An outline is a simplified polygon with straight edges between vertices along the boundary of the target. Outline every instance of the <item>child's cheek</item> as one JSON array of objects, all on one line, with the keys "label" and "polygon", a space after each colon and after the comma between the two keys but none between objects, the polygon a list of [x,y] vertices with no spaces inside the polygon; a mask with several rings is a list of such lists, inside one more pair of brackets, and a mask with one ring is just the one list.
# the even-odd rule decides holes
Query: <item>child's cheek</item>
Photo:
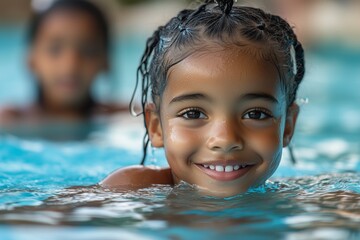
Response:
[{"label": "child's cheek", "polygon": [[283,131],[282,126],[283,124],[281,118],[280,120],[275,121],[268,127],[262,129],[258,131],[254,130],[250,132],[248,131],[246,135],[246,141],[248,146],[251,150],[255,152],[262,158],[263,163],[258,169],[260,177],[260,181],[262,182],[266,180],[273,174],[279,165],[282,153],[282,136]]},{"label": "child's cheek", "polygon": [[269,121],[268,122],[265,127],[259,128],[248,128],[244,131],[246,131],[246,140],[249,145],[254,149],[261,154],[265,156],[270,156],[275,153],[277,149],[282,149],[283,141],[282,136],[283,136],[285,120],[284,117],[280,117]]},{"label": "child's cheek", "polygon": [[164,140],[165,148],[173,148],[174,146],[179,147],[186,147],[180,151],[184,151],[187,148],[193,144],[198,142],[199,140],[199,135],[201,131],[201,130],[197,128],[193,128],[188,126],[184,123],[183,122],[188,120],[184,120],[176,118],[177,119],[172,119],[168,121],[167,126],[164,126]]},{"label": "child's cheek", "polygon": [[252,148],[255,152],[259,153],[262,157],[268,156],[272,156],[277,150],[282,148],[282,143],[281,134],[278,130],[273,128],[268,128],[270,129],[263,129],[262,131],[254,132],[247,137],[247,141],[246,141],[250,148]]},{"label": "child's cheek", "polygon": [[193,155],[195,154],[197,150],[201,148],[201,137],[202,135],[200,129],[190,128],[179,124],[179,119],[175,119],[168,122],[167,126],[163,126],[164,128],[164,144],[166,156],[168,162],[174,174],[181,179],[186,181],[186,176],[188,172],[188,168]]}]

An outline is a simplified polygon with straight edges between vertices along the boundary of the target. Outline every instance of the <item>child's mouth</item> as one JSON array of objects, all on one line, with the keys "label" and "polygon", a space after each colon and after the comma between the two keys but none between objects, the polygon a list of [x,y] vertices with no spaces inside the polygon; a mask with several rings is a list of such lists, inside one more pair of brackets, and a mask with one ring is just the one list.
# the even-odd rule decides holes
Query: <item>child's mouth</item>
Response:
[{"label": "child's mouth", "polygon": [[220,165],[196,164],[199,168],[201,170],[206,174],[211,177],[217,180],[222,181],[231,181],[241,177],[245,175],[250,169],[253,165],[242,164],[236,165]]}]

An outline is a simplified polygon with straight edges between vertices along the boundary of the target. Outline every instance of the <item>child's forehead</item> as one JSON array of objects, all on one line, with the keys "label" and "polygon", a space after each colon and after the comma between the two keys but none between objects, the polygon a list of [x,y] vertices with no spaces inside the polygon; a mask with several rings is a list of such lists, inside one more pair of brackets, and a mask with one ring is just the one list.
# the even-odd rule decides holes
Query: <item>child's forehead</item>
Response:
[{"label": "child's forehead", "polygon": [[266,51],[256,46],[247,45],[243,46],[230,45],[214,46],[214,45],[207,48],[202,48],[189,54],[183,59],[169,69],[168,74],[168,79],[172,79],[174,74],[187,75],[189,78],[191,74],[215,75],[218,74],[240,76],[256,78],[262,78],[265,76],[277,79],[279,75],[277,68],[269,55]]},{"label": "child's forehead", "polygon": [[278,72],[271,62],[264,60],[260,60],[242,50],[237,51],[234,49],[228,48],[220,51],[197,53],[188,57],[170,69],[168,77],[167,89],[173,94],[182,92],[193,91],[197,92],[199,91],[212,92],[216,95],[222,91],[235,95],[248,92],[265,92],[274,95],[283,95],[282,88]]},{"label": "child's forehead", "polygon": [[97,24],[95,20],[91,15],[87,13],[74,10],[59,10],[48,15],[40,26],[35,38],[35,43],[45,43],[52,40],[71,41],[85,41],[94,43],[99,44],[103,44],[105,38]]},{"label": "child's forehead", "polygon": [[94,17],[89,13],[85,11],[78,9],[59,9],[55,11],[50,13],[49,13],[43,21],[41,30],[47,29],[48,31],[50,30],[63,29],[65,24],[68,27],[63,30],[70,30],[74,28],[78,28],[79,33],[85,30],[91,30],[96,33],[100,31],[100,28],[97,23]]}]

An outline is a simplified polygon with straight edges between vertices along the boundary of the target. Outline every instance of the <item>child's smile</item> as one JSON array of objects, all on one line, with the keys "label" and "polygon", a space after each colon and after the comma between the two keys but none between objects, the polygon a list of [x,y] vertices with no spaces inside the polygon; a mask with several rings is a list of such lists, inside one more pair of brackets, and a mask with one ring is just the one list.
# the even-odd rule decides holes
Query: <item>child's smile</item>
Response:
[{"label": "child's smile", "polygon": [[203,163],[199,164],[196,164],[201,170],[209,176],[219,181],[231,181],[241,177],[247,173],[251,167],[255,165],[256,163],[247,162],[235,159],[233,160],[216,160]]},{"label": "child's smile", "polygon": [[152,144],[156,147],[164,147],[165,151],[175,182],[182,180],[196,185],[210,195],[219,196],[231,196],[246,191],[251,187],[263,184],[266,179],[271,176],[276,169],[280,161],[283,147],[288,144],[293,133],[296,117],[295,111],[287,111],[284,91],[275,67],[269,62],[262,60],[255,54],[250,53],[251,47],[241,48],[236,46],[216,51],[203,52],[194,54],[172,67],[169,71],[167,84],[161,99],[155,100],[157,108],[153,107],[148,123],[148,128]]}]

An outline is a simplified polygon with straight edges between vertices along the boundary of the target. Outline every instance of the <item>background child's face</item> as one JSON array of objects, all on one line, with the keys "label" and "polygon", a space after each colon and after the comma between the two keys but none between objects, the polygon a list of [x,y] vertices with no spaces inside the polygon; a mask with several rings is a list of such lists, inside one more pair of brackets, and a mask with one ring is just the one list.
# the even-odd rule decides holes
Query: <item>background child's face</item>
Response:
[{"label": "background child's face", "polygon": [[101,32],[92,16],[85,12],[73,10],[59,10],[50,14],[42,24],[35,40],[30,56],[30,65],[32,70],[40,84],[47,98],[60,105],[76,105],[82,103],[89,93],[91,85],[98,74],[106,68],[107,60],[106,52],[104,44],[104,37],[100,35]]},{"label": "background child's face", "polygon": [[273,174],[279,164],[282,153],[282,148],[288,144],[292,136],[297,114],[297,106],[293,104],[288,114],[283,90],[275,68],[271,63],[256,59],[255,54],[244,54],[245,50],[235,47],[227,50],[221,49],[208,53],[201,53],[193,55],[171,68],[168,75],[168,81],[161,100],[159,116],[154,110],[151,114],[148,123],[149,132],[152,143],[156,148],[164,146],[167,159],[173,173],[175,181],[183,180],[191,184],[196,184],[208,194],[221,197],[232,196],[247,191],[249,187],[260,185]]}]

